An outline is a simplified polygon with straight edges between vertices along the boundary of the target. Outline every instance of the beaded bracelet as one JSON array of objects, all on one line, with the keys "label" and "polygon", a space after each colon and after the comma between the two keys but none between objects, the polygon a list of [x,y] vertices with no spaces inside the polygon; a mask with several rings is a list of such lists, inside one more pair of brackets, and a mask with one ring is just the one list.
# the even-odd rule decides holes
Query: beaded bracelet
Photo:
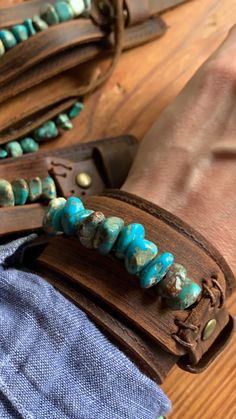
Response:
[{"label": "beaded bracelet", "polygon": [[85,247],[91,249],[96,249],[103,255],[107,255],[110,253],[119,259],[123,259],[126,269],[130,274],[139,276],[141,288],[149,288],[158,284],[157,290],[159,295],[164,298],[169,307],[176,310],[185,309],[189,307],[197,301],[202,291],[201,286],[187,277],[187,270],[181,265],[174,262],[174,257],[170,252],[165,252],[158,255],[158,249],[156,244],[145,239],[145,230],[142,224],[135,223],[124,226],[124,220],[118,217],[105,217],[103,213],[84,208],[82,201],[76,197],[71,197],[67,200],[63,198],[54,199],[49,203],[49,207],[44,217],[43,224],[45,232],[51,235],[60,233],[64,233],[69,236],[77,235],[81,244]]},{"label": "beaded bracelet", "polygon": [[4,179],[0,179],[0,206],[5,207],[17,205],[23,205],[29,202],[32,203],[42,199],[46,201],[49,201],[56,198],[57,194],[54,180],[49,176],[43,179],[42,180],[39,176],[29,180],[27,180],[20,178],[15,179],[11,183]]},{"label": "beaded bracelet", "polygon": [[53,139],[57,137],[59,133],[59,128],[66,130],[72,129],[73,127],[71,120],[76,117],[81,113],[84,108],[83,102],[77,101],[68,111],[67,113],[60,114],[56,117],[55,122],[51,120],[46,122],[32,133],[31,136],[24,138],[19,141],[12,141],[8,142],[5,146],[0,148],[0,159],[4,159],[8,157],[19,157],[27,153],[37,152],[39,149],[39,143],[46,140]]}]

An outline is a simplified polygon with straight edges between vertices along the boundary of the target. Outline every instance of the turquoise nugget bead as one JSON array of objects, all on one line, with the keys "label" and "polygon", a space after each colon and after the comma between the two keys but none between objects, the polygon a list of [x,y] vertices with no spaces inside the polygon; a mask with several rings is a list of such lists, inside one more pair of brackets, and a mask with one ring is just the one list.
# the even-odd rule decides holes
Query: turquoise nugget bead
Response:
[{"label": "turquoise nugget bead", "polygon": [[115,254],[117,258],[124,258],[125,256],[126,251],[131,243],[133,241],[137,239],[144,239],[145,235],[145,230],[144,228],[141,224],[135,223],[128,225],[124,227],[120,233],[117,243],[115,247]]},{"label": "turquoise nugget bead", "polygon": [[77,233],[80,243],[85,247],[91,249],[93,248],[93,244],[96,232],[99,226],[105,219],[104,213],[96,211],[86,218],[78,223],[77,228]]},{"label": "turquoise nugget bead", "polygon": [[146,266],[141,272],[139,276],[140,276],[140,283],[141,287],[146,288],[148,288],[158,283],[165,275],[167,271],[173,263],[174,261],[174,256],[170,253],[165,252],[161,254]]},{"label": "turquoise nugget bead", "polygon": [[37,142],[32,138],[28,137],[25,138],[20,141],[20,143],[24,153],[38,152],[37,151],[39,150],[39,146]]},{"label": "turquoise nugget bead", "polygon": [[3,179],[0,179],[0,206],[5,207],[10,206],[14,206],[14,197],[13,190],[11,184],[7,181]]},{"label": "turquoise nugget bead", "polygon": [[49,200],[55,199],[57,195],[55,182],[51,176],[48,176],[42,180],[42,198]]},{"label": "turquoise nugget bead", "polygon": [[33,25],[32,19],[25,19],[27,20],[23,20],[25,21],[23,22],[27,30],[29,36],[33,36],[37,33]]},{"label": "turquoise nugget bead", "polygon": [[19,142],[17,141],[12,141],[8,143],[7,143],[6,147],[6,151],[11,155],[9,156],[15,157],[19,157],[23,155],[23,151],[21,146]]},{"label": "turquoise nugget bead", "polygon": [[48,24],[42,19],[38,15],[34,15],[32,19],[32,22],[34,27],[37,32],[39,32],[47,29],[48,28]]},{"label": "turquoise nugget bead", "polygon": [[185,283],[187,275],[187,271],[182,265],[175,263],[170,267],[170,268],[158,287],[158,294],[162,296],[163,297],[170,298],[177,297],[180,293]]},{"label": "turquoise nugget bead", "polygon": [[[51,234],[55,234],[59,231],[57,229],[55,230],[53,226],[53,219],[56,214],[57,214],[58,210],[64,207],[66,203],[66,199],[61,197],[60,198],[56,198],[52,199],[49,203],[48,209],[46,212],[44,216],[43,223],[43,227],[46,233]],[[62,230],[62,225],[61,227],[61,232]]]},{"label": "turquoise nugget bead", "polygon": [[85,9],[85,5],[84,0],[66,0],[69,5],[70,5],[73,10],[74,17],[77,17],[83,13]]},{"label": "turquoise nugget bead", "polygon": [[125,267],[129,273],[134,275],[141,271],[150,261],[154,259],[157,254],[158,250],[157,246],[153,243],[147,240],[143,239],[137,239],[131,243],[126,251],[125,262]]},{"label": "turquoise nugget bead", "polygon": [[69,218],[64,216],[64,212],[63,211],[62,218],[62,229],[65,234],[69,236],[76,235],[78,227],[78,224],[92,214],[94,211],[87,209],[81,211],[71,215]]},{"label": "turquoise nugget bead", "polygon": [[45,21],[46,21],[49,26],[51,26],[59,23],[59,17],[56,11],[54,6],[48,3],[42,6],[40,10],[40,17]]},{"label": "turquoise nugget bead", "polygon": [[72,196],[71,196],[67,201],[64,207],[63,212],[62,223],[63,231],[68,235],[72,235],[76,234],[76,214],[81,212],[84,211],[84,206],[82,202],[79,198]]},{"label": "turquoise nugget bead", "polygon": [[96,233],[94,240],[94,248],[97,248],[101,254],[105,255],[109,253],[111,251],[114,244],[118,236],[124,225],[124,220],[118,217],[107,217],[99,227]]},{"label": "turquoise nugget bead", "polygon": [[27,29],[24,25],[20,24],[19,25],[13,26],[11,29],[11,30],[18,42],[20,42],[24,41],[28,39],[28,33]]},{"label": "turquoise nugget bead", "polygon": [[41,141],[49,139],[52,139],[58,136],[58,130],[55,123],[53,121],[49,121],[45,123],[42,126],[35,130],[34,134],[36,139],[36,140]]},{"label": "turquoise nugget bead", "polygon": [[0,40],[0,57],[4,55],[5,53],[5,47],[1,39]]},{"label": "turquoise nugget bead", "polygon": [[72,119],[76,117],[83,111],[84,107],[83,103],[78,101],[78,102],[75,103],[68,112],[68,117]]},{"label": "turquoise nugget bead", "polygon": [[17,45],[17,41],[15,37],[12,32],[6,29],[2,29],[1,31],[0,29],[0,39],[3,43],[6,50],[8,50],[16,46]]},{"label": "turquoise nugget bead", "polygon": [[178,297],[171,299],[172,298],[164,300],[168,306],[172,309],[177,310],[183,310],[189,307],[195,303],[198,299],[200,295],[202,290],[200,286],[196,283],[192,281],[188,278],[186,278],[185,283],[183,287],[178,296]]},{"label": "turquoise nugget bead", "polygon": [[12,184],[13,194],[14,192],[15,205],[24,205],[26,202],[29,194],[29,190],[27,182],[23,179],[16,179],[10,184]]},{"label": "turquoise nugget bead", "polygon": [[55,4],[55,8],[57,13],[59,17],[60,22],[68,21],[69,20],[73,19],[74,15],[73,10],[69,4],[67,2],[63,1],[57,1]]},{"label": "turquoise nugget bead", "polygon": [[7,151],[1,148],[0,149],[0,159],[3,159],[7,157],[8,155]]},{"label": "turquoise nugget bead", "polygon": [[29,193],[29,200],[30,202],[34,202],[38,200],[41,196],[42,192],[42,183],[40,178],[38,177],[36,177],[28,181]]},{"label": "turquoise nugget bead", "polygon": [[57,126],[62,128],[66,130],[69,130],[73,128],[73,124],[72,123],[67,115],[68,114],[61,114],[57,117],[56,122]]}]

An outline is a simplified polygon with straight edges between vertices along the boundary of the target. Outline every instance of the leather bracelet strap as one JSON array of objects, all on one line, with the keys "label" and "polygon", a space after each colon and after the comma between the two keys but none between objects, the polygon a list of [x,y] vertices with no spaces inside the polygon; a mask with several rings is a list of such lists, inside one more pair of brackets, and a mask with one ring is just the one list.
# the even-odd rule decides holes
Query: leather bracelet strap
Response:
[{"label": "leather bracelet strap", "polygon": [[[217,250],[200,235],[180,220],[164,210],[144,200],[121,191],[108,191],[102,196],[85,198],[85,207],[104,212],[106,216],[111,215],[118,215],[124,219],[127,224],[135,221],[144,224],[147,238],[157,243],[160,251],[168,250],[175,255],[176,262],[183,264],[186,268],[191,278],[200,283],[207,285],[198,303],[186,310],[172,311],[166,308],[157,296],[155,288],[144,291],[137,285],[137,279],[127,274],[121,263],[112,257],[104,257],[93,251],[83,248],[76,239],[62,237],[53,239],[38,259],[40,266],[49,271],[58,273],[63,281],[69,280],[74,282],[92,298],[95,298],[102,307],[116,318],[121,319],[122,324],[144,336],[148,336],[150,341],[174,356],[180,366],[192,372],[202,371],[210,363],[229,341],[234,329],[234,321],[227,311],[223,298],[229,296],[235,288],[235,279],[229,267]],[[204,340],[204,331],[207,324],[213,317],[216,321],[216,328],[208,338]],[[151,370],[157,369],[152,360],[144,357],[144,363],[149,365]],[[132,352],[129,344],[125,349]],[[110,331],[113,336],[118,333]],[[173,364],[173,357],[169,365]]]}]

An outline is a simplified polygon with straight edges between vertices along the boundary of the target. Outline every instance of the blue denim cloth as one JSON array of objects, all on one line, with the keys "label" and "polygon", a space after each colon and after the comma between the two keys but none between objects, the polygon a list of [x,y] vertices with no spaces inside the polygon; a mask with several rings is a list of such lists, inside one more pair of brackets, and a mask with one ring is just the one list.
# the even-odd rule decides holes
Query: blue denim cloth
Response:
[{"label": "blue denim cloth", "polygon": [[111,343],[87,317],[84,313],[65,298],[49,284],[38,276],[24,270],[19,270],[5,262],[10,255],[11,265],[18,256],[18,247],[29,238],[19,240],[0,247],[0,370],[0,418],[50,419],[154,419],[170,410],[170,402],[158,386],[139,371],[127,357]]}]

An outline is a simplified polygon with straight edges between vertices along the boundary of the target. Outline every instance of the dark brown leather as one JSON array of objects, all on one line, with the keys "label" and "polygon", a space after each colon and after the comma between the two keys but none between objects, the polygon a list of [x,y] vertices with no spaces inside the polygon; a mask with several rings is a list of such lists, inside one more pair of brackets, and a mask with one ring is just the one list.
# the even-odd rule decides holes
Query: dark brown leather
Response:
[{"label": "dark brown leather", "polygon": [[[140,222],[144,225],[147,238],[157,243],[160,251],[168,250],[174,254],[176,262],[183,264],[187,269],[189,276],[203,286],[203,292],[198,302],[187,310],[174,311],[167,308],[156,292],[155,287],[144,291],[139,287],[138,279],[128,274],[125,270],[122,263],[113,257],[103,257],[95,251],[83,248],[76,238],[59,237],[52,239],[37,260],[38,266],[46,272],[52,272],[49,277],[57,273],[65,284],[69,280],[76,284],[75,290],[70,292],[70,297],[76,301],[77,288],[90,299],[95,299],[97,304],[103,308],[109,315],[122,322],[122,332],[113,331],[112,320],[104,326],[115,339],[121,343],[123,348],[132,358],[137,360],[137,352],[140,345],[140,339],[137,346],[134,339],[132,345],[123,338],[123,327],[128,327],[128,333],[132,330],[140,336],[149,348],[149,355],[145,357],[145,352],[139,354],[143,359],[142,363],[149,374],[156,375],[157,380],[163,379],[173,365],[175,359],[182,368],[192,372],[200,372],[210,364],[230,340],[234,330],[234,321],[227,311],[224,300],[235,288],[235,281],[232,271],[218,251],[199,234],[188,225],[166,211],[147,201],[121,191],[108,190],[101,196],[95,196],[85,197],[84,202],[87,208],[103,211],[105,215],[118,215],[123,218],[127,224],[136,221]],[[202,339],[204,327],[211,318],[217,319],[217,326],[211,337],[207,340]],[[164,371],[159,370],[158,361],[149,356],[153,344],[162,349],[161,357],[164,361]],[[101,325],[101,317],[96,318],[96,309],[91,317]],[[65,289],[63,283],[63,292],[68,295]],[[163,349],[168,355],[166,359]]]},{"label": "dark brown leather", "polygon": [[[81,144],[48,152],[40,152],[22,156],[14,159],[10,158],[1,162],[0,169],[0,178],[6,179],[10,182],[16,178],[30,179],[36,176],[43,178],[49,174],[54,178],[57,186],[58,194],[65,197],[75,194],[77,196],[93,195],[97,193],[101,193],[109,184],[120,187],[128,173],[134,155],[137,147],[137,141],[134,137],[128,136],[123,136],[89,143]],[[0,237],[10,234],[22,231],[23,232],[40,229],[42,226],[42,218],[45,211],[46,207],[43,203],[35,203],[22,206],[17,206],[5,208],[0,208],[1,221],[0,226]],[[92,177],[92,183],[89,188],[85,189],[78,186],[75,179],[77,174],[81,172],[86,172]],[[125,170],[119,172],[117,164],[111,167],[109,159],[112,158],[114,163],[113,153],[119,162],[119,155],[124,163]],[[94,152],[100,148],[100,157],[99,159]],[[110,151],[109,155],[103,152],[107,147]],[[103,165],[101,169],[100,158],[103,160]]]}]

